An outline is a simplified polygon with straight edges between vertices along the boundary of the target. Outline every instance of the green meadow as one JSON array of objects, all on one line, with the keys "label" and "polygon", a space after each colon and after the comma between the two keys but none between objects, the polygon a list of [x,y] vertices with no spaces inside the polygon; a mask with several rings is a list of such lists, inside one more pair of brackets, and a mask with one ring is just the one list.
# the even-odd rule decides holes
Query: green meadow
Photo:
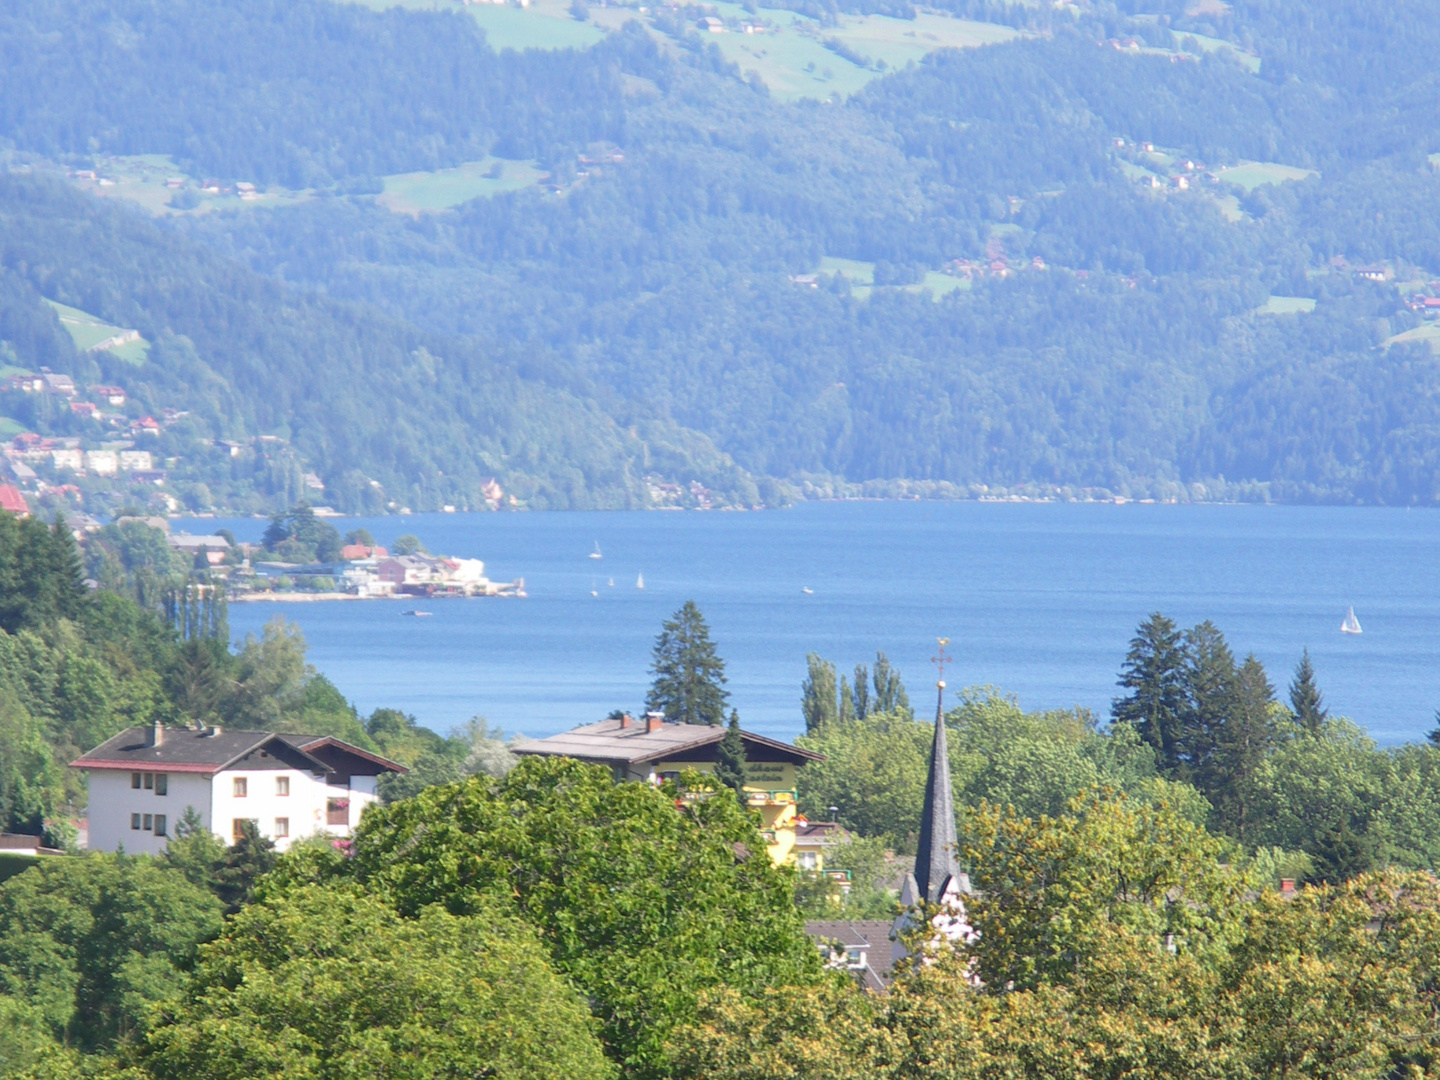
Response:
[{"label": "green meadow", "polygon": [[[586,48],[604,38],[605,32],[590,22],[580,22],[569,15],[569,0],[533,0],[524,8],[511,4],[474,3],[458,8],[473,19],[485,32],[488,44],[497,50]],[[456,11],[457,5],[446,0],[354,0],[364,6],[378,11],[399,7],[415,10]]]},{"label": "green meadow", "polygon": [[1276,184],[1288,181],[1302,180],[1318,174],[1313,171],[1275,163],[1257,162],[1243,162],[1238,165],[1217,170],[1217,176],[1223,181],[1242,187],[1248,192],[1266,184]]},{"label": "green meadow", "polygon": [[[874,288],[875,263],[827,256],[821,258],[818,273],[844,276],[851,286],[851,295],[857,299],[864,300],[869,298]],[[927,271],[921,282],[901,287],[907,292],[918,293],[928,290],[936,299],[958,289],[969,289],[970,281],[937,271]]]},{"label": "green meadow", "polygon": [[1312,298],[1273,295],[1268,298],[1267,303],[1256,309],[1258,314],[1276,315],[1308,313],[1315,311],[1317,301]]},{"label": "green meadow", "polygon": [[[738,4],[720,2],[709,4],[729,26],[727,33],[708,35],[724,56],[747,73],[754,71],[778,100],[839,98],[852,95],[886,71],[902,67],[942,48],[969,48],[1006,41],[1019,35],[1013,28],[922,12],[912,21],[881,16],[840,16],[835,27],[822,27],[814,21],[789,12],[766,9],[752,15]],[[854,63],[825,46],[828,39],[834,40],[868,62],[868,66]],[[738,27],[745,22],[764,25],[764,32],[752,34],[738,33]]]},{"label": "green meadow", "polygon": [[[96,317],[78,309],[47,299],[46,303],[55,311],[62,324],[70,335],[76,348],[81,351],[88,351],[107,339],[126,332],[124,328],[111,325]],[[142,338],[107,350],[110,355],[128,362],[137,364],[144,361],[149,351],[149,343]]]},{"label": "green meadow", "polygon": [[1433,353],[1440,353],[1440,323],[1428,322],[1409,330],[1393,336],[1384,341],[1386,346],[1402,343],[1413,342],[1425,342]]},{"label": "green meadow", "polygon": [[443,170],[394,175],[384,178],[384,191],[377,200],[393,212],[412,214],[443,211],[476,198],[488,197],[533,185],[546,175],[531,162],[519,162],[489,158]]}]

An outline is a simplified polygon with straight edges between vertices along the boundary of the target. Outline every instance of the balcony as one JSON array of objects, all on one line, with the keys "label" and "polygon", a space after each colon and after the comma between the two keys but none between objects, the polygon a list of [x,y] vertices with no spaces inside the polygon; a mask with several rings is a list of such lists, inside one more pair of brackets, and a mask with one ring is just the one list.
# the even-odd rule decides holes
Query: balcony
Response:
[{"label": "balcony", "polygon": [[792,804],[797,801],[796,793],[792,790],[780,790],[776,791],[747,791],[747,803],[752,806],[767,805],[783,805]]}]

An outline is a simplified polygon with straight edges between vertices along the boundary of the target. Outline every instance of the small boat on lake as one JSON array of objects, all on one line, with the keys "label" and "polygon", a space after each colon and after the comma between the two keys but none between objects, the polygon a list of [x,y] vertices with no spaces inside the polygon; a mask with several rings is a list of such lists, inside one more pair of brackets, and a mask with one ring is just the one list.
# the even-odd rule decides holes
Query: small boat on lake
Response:
[{"label": "small boat on lake", "polygon": [[806,595],[813,595],[813,589],[805,585],[802,589],[802,593]]},{"label": "small boat on lake", "polygon": [[607,583],[607,587],[613,588],[615,583],[613,577],[608,579]]},{"label": "small boat on lake", "polygon": [[589,555],[588,557],[593,560],[599,560],[603,558],[600,546],[596,540],[594,550]]},{"label": "small boat on lake", "polygon": [[643,573],[637,575],[636,589],[642,590],[645,588],[643,576]]},{"label": "small boat on lake", "polygon": [[1340,628],[1341,632],[1347,634],[1358,635],[1363,632],[1354,612],[1353,606],[1347,607],[1347,612]]},{"label": "small boat on lake", "polygon": [[401,615],[415,617],[428,617],[432,616],[432,612],[414,609],[410,609],[403,612]]}]

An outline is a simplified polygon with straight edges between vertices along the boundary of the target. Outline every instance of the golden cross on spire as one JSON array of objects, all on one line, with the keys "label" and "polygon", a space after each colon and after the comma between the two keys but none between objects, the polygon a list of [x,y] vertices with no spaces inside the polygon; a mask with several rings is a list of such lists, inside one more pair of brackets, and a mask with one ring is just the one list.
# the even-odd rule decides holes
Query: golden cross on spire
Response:
[{"label": "golden cross on spire", "polygon": [[942,688],[945,686],[945,669],[953,660],[946,653],[946,649],[951,639],[943,637],[937,639],[938,645],[937,655],[931,658],[931,662],[936,664],[938,673],[937,685]]}]

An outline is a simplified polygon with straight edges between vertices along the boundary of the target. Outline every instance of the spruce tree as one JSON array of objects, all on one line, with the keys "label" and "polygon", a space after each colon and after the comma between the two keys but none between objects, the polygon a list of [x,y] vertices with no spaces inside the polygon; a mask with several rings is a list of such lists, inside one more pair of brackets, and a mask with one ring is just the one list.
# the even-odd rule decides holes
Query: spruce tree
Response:
[{"label": "spruce tree", "polygon": [[726,734],[717,747],[715,774],[717,781],[734,791],[743,804],[745,800],[744,791],[746,756],[745,746],[741,733],[737,712],[732,710]]},{"label": "spruce tree", "polygon": [[1298,724],[1311,735],[1318,734],[1328,716],[1328,711],[1323,706],[1322,696],[1315,682],[1314,670],[1306,648],[1298,665],[1289,692],[1290,702]]},{"label": "spruce tree", "polygon": [[1185,708],[1184,656],[1180,634],[1174,622],[1156,611],[1138,627],[1125,658],[1118,684],[1131,692],[1128,697],[1116,699],[1111,705],[1114,722],[1130,724],[1141,739],[1155,749],[1158,767],[1164,775],[1175,776],[1181,765],[1181,718]]},{"label": "spruce tree", "polygon": [[843,724],[852,721],[855,717],[855,711],[854,700],[851,689],[845,676],[840,676],[838,719]]},{"label": "spruce tree", "polygon": [[685,603],[670,620],[664,622],[653,651],[651,669],[654,679],[646,700],[646,709],[663,712],[668,722],[717,725],[723,723],[728,693],[725,689],[724,664],[710,639],[708,625],[694,600]]},{"label": "spruce tree", "polygon": [[837,720],[838,712],[836,672],[835,666],[815,653],[809,653],[807,657],[807,677],[802,687],[802,712],[807,733],[812,733]]},{"label": "spruce tree", "polygon": [[1223,783],[1214,760],[1218,748],[1224,737],[1223,730],[1232,711],[1236,709],[1239,696],[1238,673],[1234,658],[1220,630],[1207,620],[1184,633],[1185,669],[1185,702],[1179,726],[1177,778],[1196,785],[1208,796]]},{"label": "spruce tree", "polygon": [[1260,789],[1259,773],[1273,745],[1275,735],[1271,717],[1275,694],[1263,666],[1253,654],[1246,658],[1235,677],[1233,697],[1216,737],[1215,749],[1208,766],[1204,787],[1216,811],[1216,822],[1220,830],[1248,845],[1253,843],[1259,823],[1255,819],[1255,805]]}]

